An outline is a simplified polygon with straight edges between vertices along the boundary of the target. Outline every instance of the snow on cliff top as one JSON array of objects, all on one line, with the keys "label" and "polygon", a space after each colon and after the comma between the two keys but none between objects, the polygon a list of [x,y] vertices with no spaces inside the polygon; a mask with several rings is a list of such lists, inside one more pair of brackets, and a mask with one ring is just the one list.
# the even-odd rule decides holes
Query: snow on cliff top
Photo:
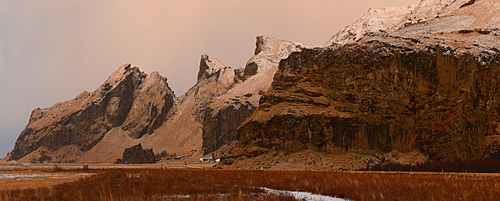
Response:
[{"label": "snow on cliff top", "polygon": [[340,31],[324,44],[326,46],[338,43],[339,44],[346,44],[355,42],[359,39],[364,36],[365,33],[372,32],[377,32],[380,30],[387,30],[392,27],[401,22],[415,7],[415,5],[407,5],[409,6],[395,7],[386,8],[378,9],[370,9],[358,20],[352,24],[347,26],[342,30]]},{"label": "snow on cliff top", "polygon": [[323,45],[326,46],[337,44],[344,44],[353,43],[363,37],[366,33],[384,31],[389,32],[393,32],[397,31],[401,32],[412,33],[446,32],[458,31],[463,29],[484,28],[490,29],[497,28],[500,21],[499,13],[500,2],[496,0],[423,0],[417,5],[411,5],[399,7],[376,9],[371,9],[356,22],[346,27],[335,35]]},{"label": "snow on cliff top", "polygon": [[397,32],[426,34],[440,32],[450,32],[463,30],[480,29],[496,29],[500,27],[500,1],[496,0],[457,0],[441,10],[437,16],[422,23],[419,23],[412,26],[407,26]]}]

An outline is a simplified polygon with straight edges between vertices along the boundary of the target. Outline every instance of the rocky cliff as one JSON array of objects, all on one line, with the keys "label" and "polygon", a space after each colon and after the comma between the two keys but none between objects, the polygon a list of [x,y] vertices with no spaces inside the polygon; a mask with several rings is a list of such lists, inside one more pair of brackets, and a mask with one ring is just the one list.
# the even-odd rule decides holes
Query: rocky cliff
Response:
[{"label": "rocky cliff", "polygon": [[[395,150],[406,152],[417,149],[433,159],[442,160],[457,158],[480,158],[497,156],[499,133],[499,94],[497,89],[500,83],[498,28],[500,3],[492,0],[476,1],[451,1],[444,6],[441,1],[422,1],[421,5],[436,5],[431,7],[425,7],[430,12],[424,12],[423,6],[417,6],[409,15],[430,16],[416,23],[408,23],[392,31],[365,32],[360,38],[354,36],[350,42],[339,42],[323,48],[306,48],[281,62],[271,87],[261,99],[259,107],[239,130],[239,139],[242,144],[281,150],[288,150],[302,146],[329,152],[351,151],[365,153],[385,153]],[[491,13],[487,17],[480,13]]]}]

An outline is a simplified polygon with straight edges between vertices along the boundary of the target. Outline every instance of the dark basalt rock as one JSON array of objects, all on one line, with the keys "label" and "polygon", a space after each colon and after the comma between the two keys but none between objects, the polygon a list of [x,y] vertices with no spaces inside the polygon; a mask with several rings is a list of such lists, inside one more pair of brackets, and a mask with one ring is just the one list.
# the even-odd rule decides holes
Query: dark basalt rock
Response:
[{"label": "dark basalt rock", "polygon": [[124,150],[123,155],[121,162],[125,164],[143,164],[156,163],[154,153],[152,149],[143,149],[140,143],[137,145],[133,146]]},{"label": "dark basalt rock", "polygon": [[252,114],[256,107],[248,103],[235,102],[223,108],[215,109],[208,107],[206,108],[203,128],[203,142],[204,154],[207,154],[216,150],[222,146],[228,144],[232,141],[237,140],[237,130],[240,125]]},{"label": "dark basalt rock", "polygon": [[388,152],[395,149],[404,152],[416,149],[436,160],[481,158],[499,155],[496,141],[490,140],[486,144],[485,136],[499,135],[500,93],[497,89],[500,84],[499,54],[469,46],[470,51],[460,53],[443,45],[432,45],[438,42],[426,43],[421,41],[417,44],[408,39],[390,38],[384,39],[391,42],[372,39],[362,43],[325,48],[305,49],[301,52],[294,53],[280,63],[280,68],[269,91],[261,98],[259,107],[252,116],[239,130],[239,140],[244,145],[252,145],[275,149],[291,149],[301,145],[320,150],[332,152],[354,151],[359,152]]}]

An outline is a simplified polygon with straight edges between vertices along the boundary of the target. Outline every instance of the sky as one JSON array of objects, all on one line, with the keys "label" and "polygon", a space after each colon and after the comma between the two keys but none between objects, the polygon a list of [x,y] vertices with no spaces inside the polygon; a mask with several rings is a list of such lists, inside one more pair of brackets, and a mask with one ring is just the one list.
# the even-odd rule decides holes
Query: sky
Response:
[{"label": "sky", "polygon": [[123,64],[130,63],[149,74],[155,70],[168,79],[169,86],[181,97],[195,83],[201,54],[206,53],[212,58],[216,58],[226,65],[233,67],[242,67],[253,54],[255,46],[255,37],[259,35],[268,35],[313,46],[321,45],[342,28],[358,19],[370,8],[381,8],[417,4],[420,0],[221,0],[77,0],[0,0],[0,159],[13,149],[17,137],[26,126],[32,110],[38,107],[43,108],[49,107],[58,102],[69,100],[84,91],[93,91],[106,80],[108,76]]}]

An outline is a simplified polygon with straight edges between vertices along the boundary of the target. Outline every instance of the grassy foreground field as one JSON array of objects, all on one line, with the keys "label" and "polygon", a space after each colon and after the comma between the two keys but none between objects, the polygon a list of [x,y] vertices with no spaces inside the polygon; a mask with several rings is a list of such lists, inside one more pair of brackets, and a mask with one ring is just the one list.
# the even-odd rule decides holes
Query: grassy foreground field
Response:
[{"label": "grassy foreground field", "polygon": [[[496,174],[432,173],[356,172],[306,171],[241,171],[235,170],[163,169],[116,169],[114,170],[91,170],[87,173],[97,173],[92,176],[75,181],[56,185],[51,187],[44,187],[20,190],[0,190],[0,200],[101,200],[105,201],[132,200],[295,200],[293,196],[270,194],[266,194],[262,187],[266,187],[272,189],[302,191],[345,198],[358,201],[369,200],[500,200],[500,176]],[[75,175],[82,172],[74,171]]]}]

